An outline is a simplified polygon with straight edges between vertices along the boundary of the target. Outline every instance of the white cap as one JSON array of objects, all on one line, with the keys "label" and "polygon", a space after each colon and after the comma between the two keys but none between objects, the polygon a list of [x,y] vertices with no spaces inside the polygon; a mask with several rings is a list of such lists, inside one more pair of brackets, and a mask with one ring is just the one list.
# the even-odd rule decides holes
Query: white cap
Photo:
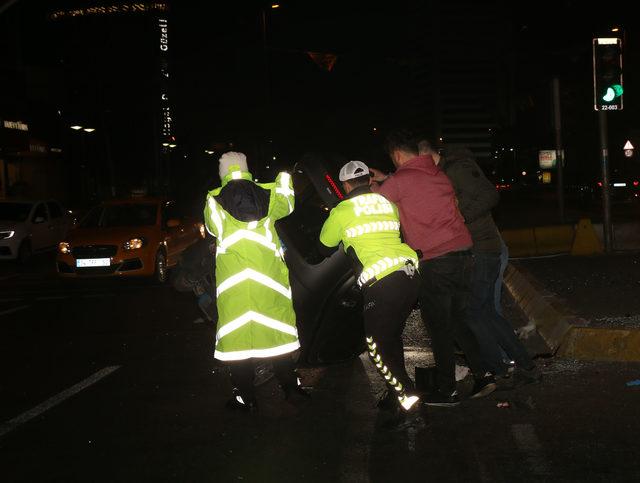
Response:
[{"label": "white cap", "polygon": [[239,152],[235,152],[232,151],[224,153],[220,158],[219,161],[219,174],[221,179],[228,175],[229,171],[232,166],[238,166],[241,171],[247,172],[248,170],[246,158],[245,154]]},{"label": "white cap", "polygon": [[361,161],[354,160],[356,161],[350,161],[344,165],[341,169],[339,173],[339,180],[342,181],[348,181],[348,180],[367,175],[370,173],[368,168],[366,164]]}]

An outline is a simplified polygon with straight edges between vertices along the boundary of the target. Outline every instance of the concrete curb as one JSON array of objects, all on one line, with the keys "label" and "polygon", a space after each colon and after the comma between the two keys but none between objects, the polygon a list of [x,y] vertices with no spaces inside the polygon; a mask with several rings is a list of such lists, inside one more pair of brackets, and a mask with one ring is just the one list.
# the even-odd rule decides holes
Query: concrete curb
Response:
[{"label": "concrete curb", "polygon": [[640,329],[625,329],[578,327],[572,327],[558,350],[557,355],[573,359],[635,362],[640,361]]},{"label": "concrete curb", "polygon": [[568,307],[553,294],[545,293],[540,284],[532,275],[521,268],[517,268],[510,262],[504,276],[504,283],[516,303],[547,344],[550,353],[571,359],[609,361],[640,361],[640,329],[602,328],[588,327],[577,323],[578,320]]},{"label": "concrete curb", "polygon": [[[593,253],[601,253],[603,244],[603,233],[602,224],[592,224],[588,218],[583,218],[576,224],[554,225],[501,230],[501,234],[509,249],[510,255],[516,257],[536,256],[569,253],[576,255],[581,255]],[[618,250],[634,250],[640,248],[640,222],[635,222],[613,224],[613,249]],[[580,245],[580,250],[575,246]]]},{"label": "concrete curb", "polygon": [[544,340],[551,354],[556,353],[564,338],[571,328],[571,319],[576,318],[566,308],[558,304],[549,296],[545,296],[537,281],[527,272],[517,269],[510,263],[505,271],[504,278],[504,283],[516,303]]}]

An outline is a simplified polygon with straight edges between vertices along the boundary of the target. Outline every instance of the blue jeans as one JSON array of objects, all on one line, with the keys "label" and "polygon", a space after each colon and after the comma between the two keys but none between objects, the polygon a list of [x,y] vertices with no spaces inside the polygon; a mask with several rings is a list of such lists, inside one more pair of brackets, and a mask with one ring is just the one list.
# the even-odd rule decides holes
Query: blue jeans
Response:
[{"label": "blue jeans", "polygon": [[500,267],[498,276],[495,282],[495,286],[494,297],[496,312],[502,316],[502,307],[501,302],[503,282],[503,276],[505,271],[508,264],[509,256],[508,248],[501,237]]},{"label": "blue jeans", "polygon": [[533,362],[526,349],[519,339],[510,323],[495,310],[495,286],[501,267],[501,253],[474,252],[474,265],[471,295],[467,320],[470,328],[477,338],[483,356],[487,365],[491,371],[498,375],[504,375],[508,367],[503,360],[504,353],[520,367],[528,370],[534,366]]}]

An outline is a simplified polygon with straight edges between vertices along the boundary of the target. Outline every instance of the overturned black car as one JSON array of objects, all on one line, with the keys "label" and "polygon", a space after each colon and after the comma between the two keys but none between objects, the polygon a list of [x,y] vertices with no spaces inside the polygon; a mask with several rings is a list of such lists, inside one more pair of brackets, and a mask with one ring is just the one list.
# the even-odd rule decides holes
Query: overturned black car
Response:
[{"label": "overturned black car", "polygon": [[[295,165],[292,173],[296,199],[295,208],[292,214],[276,223],[276,228],[285,249],[285,260],[288,265],[301,346],[301,361],[312,364],[329,363],[348,359],[361,353],[365,350],[362,314],[362,299],[351,265],[344,251],[338,250],[326,259],[317,250],[320,231],[330,211],[344,196],[338,184],[337,172],[347,159],[338,155],[316,154],[307,154]],[[215,303],[215,240],[208,236],[184,252],[172,278],[174,287],[180,291],[193,291],[197,297],[199,307],[206,318],[214,323],[217,318]]]}]

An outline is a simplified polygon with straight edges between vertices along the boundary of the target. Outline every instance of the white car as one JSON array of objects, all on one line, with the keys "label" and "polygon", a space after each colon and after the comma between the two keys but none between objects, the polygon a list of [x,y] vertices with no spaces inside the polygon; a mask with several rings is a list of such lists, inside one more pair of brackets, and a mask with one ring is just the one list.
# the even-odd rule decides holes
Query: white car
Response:
[{"label": "white car", "polygon": [[32,253],[56,248],[59,242],[64,239],[73,223],[73,219],[63,208],[61,204],[54,200],[0,200],[0,260],[7,259],[17,259],[24,262],[31,258]]}]

